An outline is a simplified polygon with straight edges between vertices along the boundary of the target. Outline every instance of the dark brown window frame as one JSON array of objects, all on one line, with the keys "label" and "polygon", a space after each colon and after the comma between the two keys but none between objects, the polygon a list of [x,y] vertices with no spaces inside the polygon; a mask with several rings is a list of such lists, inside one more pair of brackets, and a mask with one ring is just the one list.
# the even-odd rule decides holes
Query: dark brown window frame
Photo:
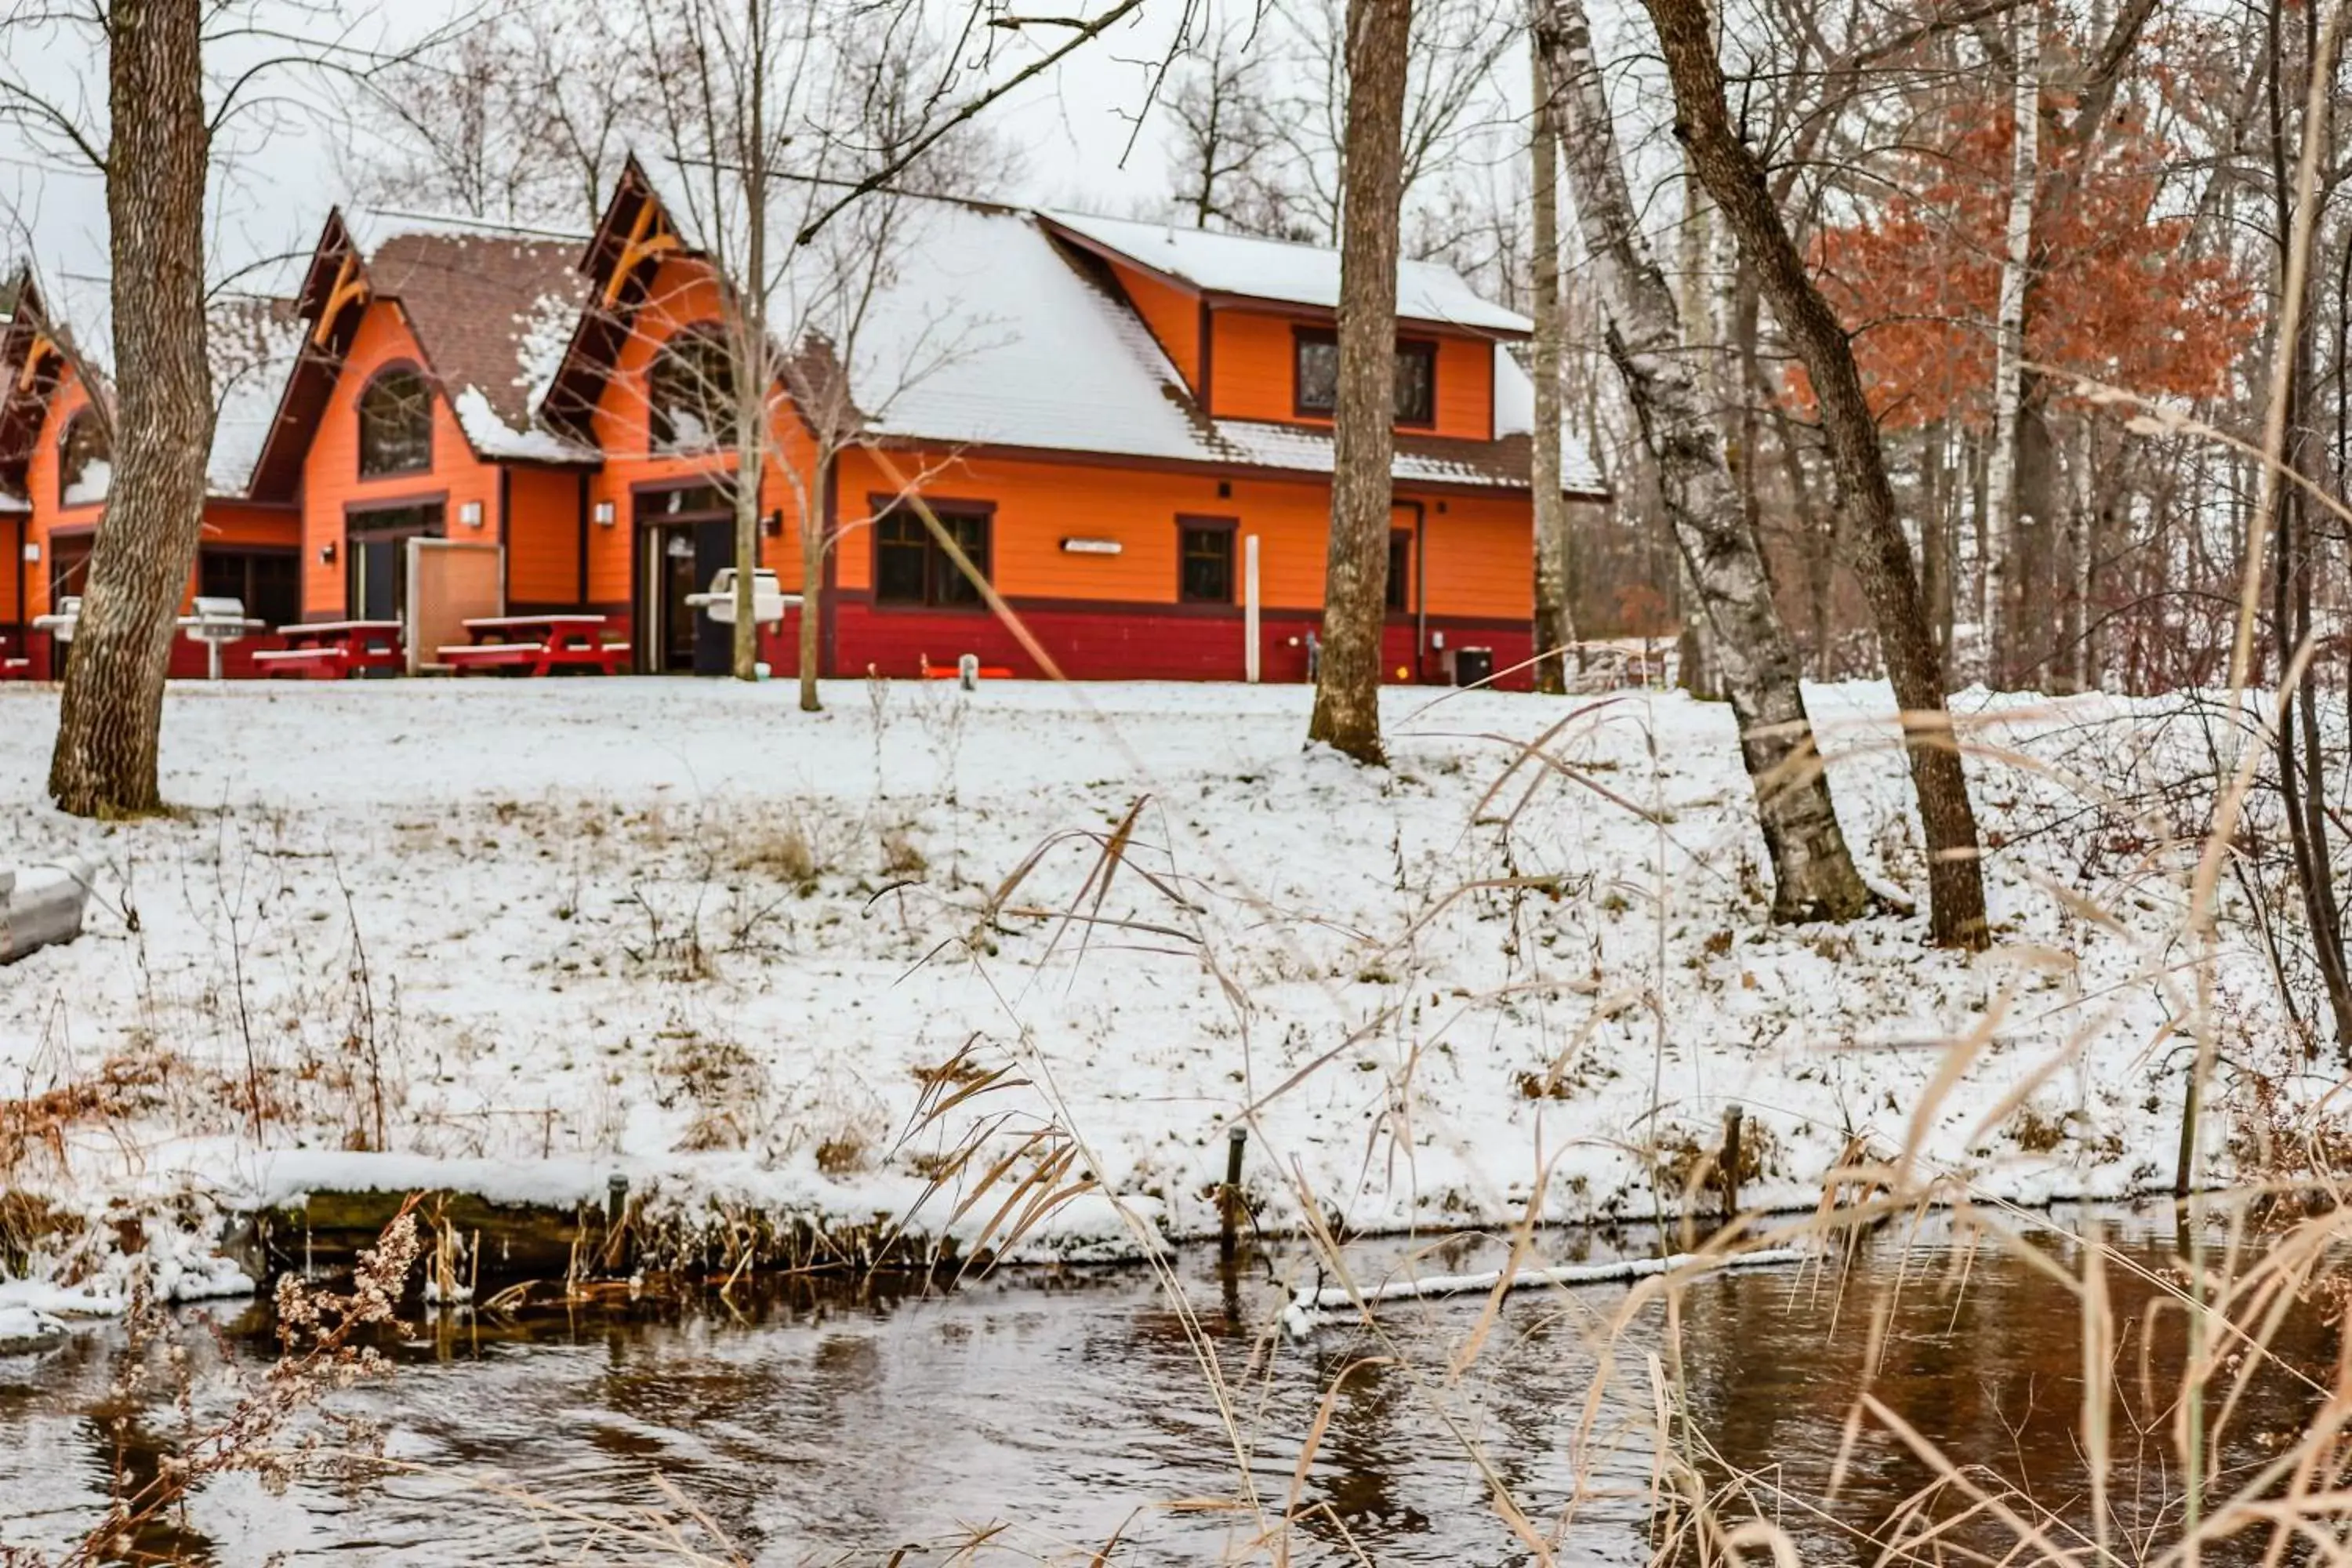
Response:
[{"label": "dark brown window frame", "polygon": [[[662,434],[665,418],[657,384],[663,364],[672,359],[675,349],[685,340],[714,344],[726,358],[730,383],[735,371],[731,350],[725,342],[723,323],[716,320],[705,320],[678,325],[655,349],[645,372],[646,454],[655,457],[690,458],[731,454],[736,450],[733,430],[713,430],[713,440],[700,445],[681,445]],[[731,384],[728,390],[731,426],[733,390]]]},{"label": "dark brown window frame", "polygon": [[[268,620],[273,626],[299,621],[301,616],[302,572],[299,550],[293,547],[234,544],[199,547],[196,579],[201,588],[206,567],[219,562],[235,560],[244,567],[247,591],[235,595],[244,605],[247,616]],[[251,593],[253,563],[264,559],[286,563],[292,567],[292,615],[280,617],[260,616],[257,597]]]},{"label": "dark brown window frame", "polygon": [[[1391,616],[1410,616],[1412,611],[1412,575],[1415,561],[1416,531],[1391,527],[1388,544],[1390,571],[1387,575],[1384,598],[1384,614]],[[1401,552],[1405,570],[1401,575],[1395,569]]]},{"label": "dark brown window frame", "polygon": [[68,417],[60,430],[58,439],[57,492],[59,510],[105,505],[105,498],[95,500],[68,502],[65,493],[79,474],[68,477],[68,454],[76,433],[84,429],[95,429],[104,440],[104,444],[94,456],[96,459],[112,463],[110,437],[97,411],[85,404]]},{"label": "dark brown window frame", "polygon": [[[937,585],[927,558],[924,599],[920,602],[883,598],[881,584],[881,559],[884,522],[898,515],[911,516],[923,530],[929,557],[945,562],[945,553],[905,499],[895,494],[869,493],[868,595],[875,608],[887,613],[989,614],[985,596],[976,595],[970,603],[940,602],[936,594]],[[980,563],[982,579],[994,588],[996,502],[990,500],[925,497],[921,499],[942,523],[951,519],[979,521],[984,527],[986,560]]]},{"label": "dark brown window frame", "polygon": [[[1334,404],[1328,406],[1310,405],[1304,397],[1303,353],[1307,344],[1328,344],[1337,349],[1337,329],[1295,324],[1292,330],[1292,374],[1294,417],[1329,423],[1336,416],[1336,384]],[[1408,354],[1427,359],[1429,400],[1426,415],[1396,416],[1391,422],[1396,428],[1430,429],[1436,425],[1440,346],[1435,339],[1401,335],[1395,341],[1395,353],[1400,359]]]},{"label": "dark brown window frame", "polygon": [[[433,416],[434,381],[424,366],[415,360],[404,358],[388,361],[373,369],[352,402],[354,423],[354,478],[359,482],[374,482],[433,472],[437,458],[437,441]],[[372,470],[367,467],[368,448],[367,397],[389,377],[403,374],[415,376],[424,391],[424,459],[403,467]]]},{"label": "dark brown window frame", "polygon": [[[1239,519],[1231,517],[1179,513],[1175,519],[1177,535],[1175,598],[1177,604],[1202,606],[1233,605],[1240,590],[1240,567],[1238,545]],[[1188,592],[1186,566],[1191,558],[1186,548],[1186,535],[1196,532],[1223,534],[1226,540],[1225,567],[1227,579],[1226,591],[1221,597],[1194,596]]]}]

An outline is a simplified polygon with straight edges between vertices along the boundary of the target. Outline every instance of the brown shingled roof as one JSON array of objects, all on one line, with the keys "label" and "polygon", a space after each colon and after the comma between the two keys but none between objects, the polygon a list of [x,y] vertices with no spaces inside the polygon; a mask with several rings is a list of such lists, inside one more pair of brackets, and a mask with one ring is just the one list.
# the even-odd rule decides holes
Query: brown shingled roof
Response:
[{"label": "brown shingled roof", "polygon": [[500,420],[518,433],[534,428],[533,384],[553,367],[531,363],[524,326],[551,299],[562,302],[566,318],[575,314],[585,297],[586,282],[575,269],[577,245],[443,233],[410,232],[386,238],[366,261],[369,279],[380,296],[397,297],[433,369],[453,397],[467,387],[478,388]]}]

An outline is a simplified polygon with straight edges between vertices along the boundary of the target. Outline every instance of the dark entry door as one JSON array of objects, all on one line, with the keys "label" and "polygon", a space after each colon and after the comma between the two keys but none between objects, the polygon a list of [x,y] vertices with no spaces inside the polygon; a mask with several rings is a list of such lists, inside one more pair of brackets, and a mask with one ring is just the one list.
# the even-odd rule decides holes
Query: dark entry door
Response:
[{"label": "dark entry door", "polygon": [[649,666],[656,672],[726,675],[731,665],[732,628],[714,622],[702,610],[687,603],[688,595],[707,591],[715,574],[733,561],[732,521],[720,518],[660,523],[651,530],[650,608],[654,611],[652,637],[647,646]]}]

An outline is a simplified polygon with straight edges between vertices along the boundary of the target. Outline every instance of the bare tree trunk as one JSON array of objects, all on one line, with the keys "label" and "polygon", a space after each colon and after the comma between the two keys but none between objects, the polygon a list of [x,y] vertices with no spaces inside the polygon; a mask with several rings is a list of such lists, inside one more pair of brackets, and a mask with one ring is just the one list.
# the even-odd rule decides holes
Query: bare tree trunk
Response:
[{"label": "bare tree trunk", "polygon": [[1868,900],[1842,835],[1799,685],[1797,661],[1778,615],[1761,555],[1725,459],[1719,427],[1706,407],[1685,346],[1673,293],[1639,231],[1581,0],[1555,0],[1540,40],[1545,47],[1579,224],[1597,274],[1607,316],[1606,342],[1627,386],[1698,605],[1717,632],[1716,641],[1775,878],[1775,920],[1849,919],[1862,912]]},{"label": "bare tree trunk", "polygon": [[1988,683],[1999,689],[2011,685],[2021,675],[2020,634],[2021,587],[2018,580],[2018,451],[2023,393],[2023,321],[2032,250],[2033,221],[2039,167],[2040,16],[2037,5],[2018,11],[2013,103],[2012,174],[1996,319],[1995,417],[1989,480],[1990,516],[1988,522]]},{"label": "bare tree trunk", "polygon": [[761,489],[766,467],[767,403],[771,380],[767,310],[768,172],[765,113],[768,87],[767,37],[762,0],[747,0],[749,61],[748,138],[744,150],[744,195],[748,233],[746,238],[745,321],[740,324],[740,351],[734,355],[738,464],[734,487],[735,617],[732,631],[731,674],[747,683],[758,679],[757,572],[760,561]]},{"label": "bare tree trunk", "polygon": [[1761,165],[1731,124],[1706,0],[1643,0],[1658,31],[1677,107],[1676,131],[1806,367],[1815,387],[1841,499],[1856,534],[1855,567],[1877,623],[1880,644],[1902,718],[1927,849],[1931,931],[1937,942],[1975,948],[1988,942],[1979,840],[1959,751],[1945,702],[1944,676],[1896,511],[1876,427],[1843,326],[1812,282],[1771,196]]},{"label": "bare tree trunk", "polygon": [[1347,21],[1349,66],[1333,491],[1318,678],[1308,736],[1362,762],[1382,762],[1379,697],[1392,484],[1396,306],[1400,241],[1403,121],[1411,0],[1349,0]]},{"label": "bare tree trunk", "polygon": [[799,708],[805,712],[823,711],[818,687],[824,574],[824,564],[833,542],[826,537],[829,516],[827,500],[833,493],[833,473],[837,456],[829,447],[818,453],[813,492],[800,499],[801,604],[797,644]]},{"label": "bare tree trunk", "polygon": [[1536,546],[1535,616],[1536,689],[1554,694],[1566,690],[1565,650],[1576,642],[1570,608],[1569,512],[1562,489],[1561,458],[1563,329],[1559,287],[1557,179],[1559,149],[1539,49],[1530,43],[1535,81],[1531,139],[1533,236],[1531,373],[1535,386],[1530,470]]},{"label": "bare tree trunk", "polygon": [[110,142],[106,174],[117,400],[112,423],[115,468],[104,522],[96,538],[66,683],[47,789],[62,810],[84,816],[145,814],[162,808],[157,763],[163,706],[174,621],[200,540],[214,409],[208,373],[204,265],[204,224],[208,140],[201,79],[201,7],[197,0],[115,0],[109,14]]}]

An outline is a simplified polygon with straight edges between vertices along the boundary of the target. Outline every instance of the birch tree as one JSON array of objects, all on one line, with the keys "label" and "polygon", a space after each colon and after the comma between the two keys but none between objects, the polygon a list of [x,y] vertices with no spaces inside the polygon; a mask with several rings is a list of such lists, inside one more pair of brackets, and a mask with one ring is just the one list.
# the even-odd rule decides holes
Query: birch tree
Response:
[{"label": "birch tree", "polygon": [[1368,763],[1384,761],[1378,709],[1392,490],[1395,344],[1407,62],[1412,0],[1349,0],[1348,15],[1348,83],[1333,483],[1323,618],[1323,646],[1308,737]]},{"label": "birch tree", "polygon": [[2041,24],[2038,5],[2027,5],[2017,14],[2012,113],[2012,169],[1996,321],[1995,419],[1988,483],[1986,595],[1990,624],[1984,628],[1988,680],[2001,688],[2018,677],[2018,585],[2015,580],[2019,440],[2023,384],[2023,334],[2026,295],[2033,248],[2033,226],[2039,163]]},{"label": "birch tree", "polygon": [[1898,705],[1927,850],[1931,931],[1939,943],[1979,949],[1989,941],[1977,829],[1956,734],[1946,705],[1944,672],[1895,505],[1875,424],[1844,327],[1816,287],[1781,216],[1759,160],[1733,126],[1706,0],[1643,0],[1658,33],[1676,106],[1675,132],[1804,366],[1813,385],[1842,502],[1857,534],[1855,569],[1876,621],[1880,646]]},{"label": "birch tree", "polygon": [[1688,354],[1673,289],[1640,231],[1582,0],[1553,0],[1539,37],[1581,234],[1598,281],[1605,313],[1605,337],[1657,470],[1664,503],[1697,608],[1713,631],[1775,879],[1774,920],[1849,920],[1864,910],[1868,899],[1840,828],[1799,685],[1798,662],[1775,605],[1760,552],[1727,462],[1720,433]]}]

